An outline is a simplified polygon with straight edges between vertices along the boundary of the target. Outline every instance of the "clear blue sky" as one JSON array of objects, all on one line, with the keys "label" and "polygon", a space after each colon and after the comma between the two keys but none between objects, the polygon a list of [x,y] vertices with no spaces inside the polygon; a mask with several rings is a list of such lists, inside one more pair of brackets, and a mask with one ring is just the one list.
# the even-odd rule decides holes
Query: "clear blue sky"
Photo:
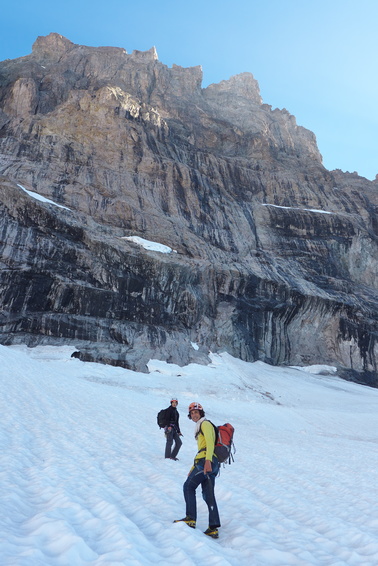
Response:
[{"label": "clear blue sky", "polygon": [[185,2],[174,0],[67,0],[63,2],[19,0],[15,3],[7,2],[2,6],[0,20],[0,60],[28,55],[37,36],[57,31],[75,43],[92,46],[107,45],[125,48],[129,52],[156,47],[160,61],[170,67],[173,63],[185,67],[202,65],[204,75],[203,86],[226,79],[233,75],[247,71],[252,72],[259,83],[264,102],[278,108],[285,108],[296,117],[298,124],[315,132],[325,166],[329,169],[340,168],[373,179],[378,172],[378,0],[193,0]]}]

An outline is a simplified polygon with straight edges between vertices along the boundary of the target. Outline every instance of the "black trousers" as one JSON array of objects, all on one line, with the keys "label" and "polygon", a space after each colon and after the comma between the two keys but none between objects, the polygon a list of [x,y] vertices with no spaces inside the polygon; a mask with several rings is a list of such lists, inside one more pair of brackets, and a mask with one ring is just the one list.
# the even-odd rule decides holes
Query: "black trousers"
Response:
[{"label": "black trousers", "polygon": [[[165,432],[166,437],[165,458],[175,458],[177,455],[181,447],[182,443],[179,434],[175,431],[173,426],[169,432],[167,429],[166,434]],[[172,448],[173,440],[175,444],[175,445],[172,451]]]}]

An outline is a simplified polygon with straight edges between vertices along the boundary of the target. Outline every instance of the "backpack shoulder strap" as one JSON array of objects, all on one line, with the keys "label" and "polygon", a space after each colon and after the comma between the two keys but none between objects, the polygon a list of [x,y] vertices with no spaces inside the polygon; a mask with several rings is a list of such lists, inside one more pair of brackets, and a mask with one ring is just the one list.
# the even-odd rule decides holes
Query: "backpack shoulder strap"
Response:
[{"label": "backpack shoulder strap", "polygon": [[[217,443],[218,437],[218,429],[215,424],[211,421],[207,419],[206,418],[203,422],[207,421],[208,422],[213,426],[215,435],[215,444]],[[200,428],[198,434],[203,434],[202,429],[202,424],[201,422]]]}]

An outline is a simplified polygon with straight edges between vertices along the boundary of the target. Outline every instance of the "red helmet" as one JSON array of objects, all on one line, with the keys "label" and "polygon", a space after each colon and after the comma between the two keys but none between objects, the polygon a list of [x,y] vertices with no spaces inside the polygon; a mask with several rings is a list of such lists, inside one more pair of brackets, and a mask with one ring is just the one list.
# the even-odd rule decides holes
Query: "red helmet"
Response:
[{"label": "red helmet", "polygon": [[203,411],[203,408],[201,404],[194,402],[193,402],[189,405],[188,412],[189,410],[189,414],[192,410],[196,410]]},{"label": "red helmet", "polygon": [[170,402],[172,405],[172,402],[176,402],[178,405],[178,400],[176,398],[172,398]]}]

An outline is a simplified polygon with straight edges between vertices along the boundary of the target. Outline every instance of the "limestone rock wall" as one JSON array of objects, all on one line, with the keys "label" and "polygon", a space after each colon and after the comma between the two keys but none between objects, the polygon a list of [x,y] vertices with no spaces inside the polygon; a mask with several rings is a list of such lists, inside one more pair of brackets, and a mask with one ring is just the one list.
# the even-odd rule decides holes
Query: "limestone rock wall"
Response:
[{"label": "limestone rock wall", "polygon": [[[295,117],[262,102],[257,81],[249,72],[203,89],[201,68],[167,67],[158,61],[156,49],[128,54],[120,48],[78,46],[56,33],[36,40],[31,55],[0,63],[0,92],[1,256],[0,295],[3,308],[0,318],[1,342],[71,340],[85,358],[142,369],[151,356],[182,363],[206,360],[209,351],[225,350],[246,360],[260,359],[275,364],[330,363],[342,367],[345,374],[375,385],[377,344],[377,183],[346,173],[324,169],[313,133],[296,124]],[[178,252],[168,255],[151,252],[121,238],[132,234],[167,245]],[[32,199],[18,184],[67,208]]]}]

